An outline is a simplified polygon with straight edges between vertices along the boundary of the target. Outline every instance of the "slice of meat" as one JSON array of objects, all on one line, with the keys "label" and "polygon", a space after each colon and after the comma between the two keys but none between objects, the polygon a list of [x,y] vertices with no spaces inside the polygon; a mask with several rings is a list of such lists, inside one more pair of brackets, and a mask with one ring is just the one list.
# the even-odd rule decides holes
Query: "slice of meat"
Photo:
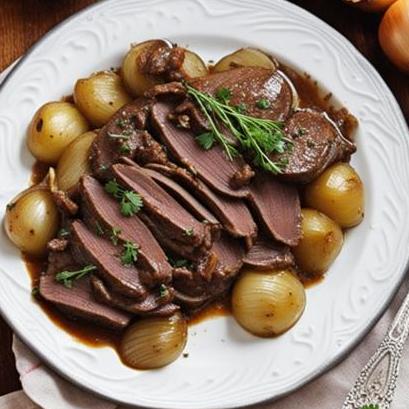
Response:
[{"label": "slice of meat", "polygon": [[168,166],[157,164],[150,164],[148,167],[175,179],[176,181],[184,186],[213,212],[220,221],[225,229],[234,237],[243,237],[246,241],[249,248],[257,234],[257,226],[246,204],[243,200],[231,197],[214,192],[201,181],[196,178],[185,169],[169,164]]},{"label": "slice of meat", "polygon": [[193,310],[203,307],[208,303],[224,294],[230,287],[235,276],[243,265],[243,258],[245,254],[244,246],[242,246],[239,240],[232,238],[226,234],[222,234],[219,240],[215,242],[212,249],[218,258],[218,264],[211,276],[205,276],[195,269],[192,271],[185,268],[175,269],[173,283],[175,291],[175,298],[187,308]]},{"label": "slice of meat", "polygon": [[[242,67],[231,70],[213,74],[195,79],[190,82],[193,87],[212,95],[215,95],[217,91],[223,88],[228,88],[231,92],[230,104],[233,106],[245,104],[247,115],[268,119],[282,121],[288,117],[292,110],[293,98],[293,94],[287,80],[278,71],[259,67]],[[259,107],[259,100],[265,100],[267,105],[264,109]]]},{"label": "slice of meat", "polygon": [[120,109],[104,127],[99,132],[92,145],[91,152],[91,159],[93,173],[99,177],[105,179],[110,177],[110,166],[118,161],[121,156],[127,156],[136,159],[140,164],[152,163],[167,163],[167,156],[161,145],[152,138],[152,137],[145,129],[152,101],[146,98],[139,98]]},{"label": "slice of meat", "polygon": [[211,212],[205,207],[193,196],[186,190],[177,183],[171,179],[156,171],[145,167],[144,171],[153,179],[171,194],[191,212],[198,220],[205,221],[211,225],[220,226],[219,222]]},{"label": "slice of meat", "polygon": [[86,320],[99,325],[118,330],[126,327],[129,323],[131,318],[130,314],[100,303],[96,301],[92,294],[89,277],[85,277],[75,281],[72,288],[68,288],[56,281],[55,278],[56,273],[66,270],[75,270],[80,267],[74,260],[69,252],[61,252],[55,253],[51,252],[49,256],[49,262],[47,272],[43,273],[40,278],[39,289],[41,297],[47,301],[53,304],[69,316],[73,318]]},{"label": "slice of meat", "polygon": [[174,111],[174,105],[170,102],[158,102],[152,107],[151,116],[151,121],[162,142],[166,145],[176,159],[190,170],[193,174],[197,175],[217,191],[235,197],[244,197],[248,194],[245,186],[238,188],[232,185],[232,181],[237,173],[242,171],[246,164],[241,157],[237,157],[233,160],[229,160],[226,156],[221,146],[217,144],[211,149],[205,150],[197,143],[193,132],[176,126],[173,122],[169,120],[169,115]]},{"label": "slice of meat", "polygon": [[130,241],[136,243],[139,247],[139,252],[137,264],[142,266],[143,270],[150,274],[148,277],[144,277],[144,284],[151,288],[160,283],[168,283],[171,279],[172,269],[163,250],[149,229],[137,215],[130,218],[125,218],[120,212],[118,204],[114,198],[107,194],[101,184],[95,179],[89,176],[85,176],[80,183],[80,188],[83,200],[83,210],[89,216],[84,218],[89,226],[91,226],[95,229],[100,225],[103,234],[109,238],[116,232],[118,239],[124,241]]},{"label": "slice of meat", "polygon": [[294,258],[289,247],[265,238],[261,238],[256,242],[243,259],[245,265],[257,270],[271,270],[288,268],[294,266]]},{"label": "slice of meat", "polygon": [[297,112],[289,119],[286,125],[286,133],[293,143],[293,149],[288,153],[281,155],[288,163],[285,167],[280,177],[285,180],[300,183],[307,183],[311,181],[324,171],[329,165],[339,160],[346,160],[356,149],[354,144],[343,136],[339,129],[326,113],[305,109]]},{"label": "slice of meat", "polygon": [[[140,168],[136,165],[132,166],[117,164],[112,167],[115,176],[119,182],[131,190],[136,192],[142,197],[144,205],[140,216],[145,220],[160,243],[163,243],[163,238],[167,239],[165,245],[178,252],[177,248],[179,244],[187,246],[191,249],[191,254],[192,258],[196,253],[202,253],[206,251],[211,247],[212,241],[210,226],[197,220],[186,210],[171,196]],[[155,225],[155,232],[152,228],[151,224]]]},{"label": "slice of meat", "polygon": [[122,264],[120,259],[123,248],[119,245],[116,246],[104,238],[93,233],[81,222],[77,220],[71,224],[72,250],[75,257],[83,264],[91,264],[97,267],[96,275],[100,276],[119,292],[138,299],[143,299],[147,297],[147,292],[141,281],[140,272],[133,266],[127,266]]},{"label": "slice of meat", "polygon": [[158,293],[158,295],[151,293],[142,301],[138,302],[121,294],[115,293],[115,291],[110,290],[100,278],[93,276],[91,279],[91,285],[95,296],[98,301],[116,308],[127,311],[133,314],[142,315],[154,315],[163,316],[170,315],[180,308],[171,302],[174,293],[168,290],[168,295],[161,297]]},{"label": "slice of meat", "polygon": [[260,221],[264,226],[267,232],[276,240],[290,246],[296,246],[301,236],[301,211],[298,191],[294,186],[278,182],[274,176],[259,173],[251,185],[250,190],[249,199],[255,211],[258,215]]}]

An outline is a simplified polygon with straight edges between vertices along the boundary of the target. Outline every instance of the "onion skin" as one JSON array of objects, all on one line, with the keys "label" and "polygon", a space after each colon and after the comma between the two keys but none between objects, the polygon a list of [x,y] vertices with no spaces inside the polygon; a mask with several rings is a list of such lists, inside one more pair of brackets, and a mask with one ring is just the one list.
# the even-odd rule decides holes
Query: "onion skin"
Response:
[{"label": "onion skin", "polygon": [[106,72],[100,72],[93,75],[88,78],[77,80],[74,90],[74,99],[77,106],[87,119],[96,127],[101,127],[106,124],[114,113],[127,103],[131,102],[131,98],[126,91],[120,76],[113,72],[108,71]]},{"label": "onion skin", "polygon": [[54,164],[58,161],[66,147],[77,137],[90,129],[88,123],[84,117],[77,108],[73,104],[66,102],[51,102],[42,106],[36,113],[33,118],[29,127],[27,142],[28,147],[32,154],[39,160],[46,163]]},{"label": "onion skin", "polygon": [[409,0],[397,0],[386,12],[381,22],[379,29],[379,38],[380,44],[384,52],[394,65],[404,72],[409,73]]},{"label": "onion skin", "polygon": [[296,263],[302,272],[308,275],[317,276],[324,274],[336,258],[342,248],[343,242],[343,233],[340,227],[331,219],[319,211],[312,209],[302,209],[302,237],[298,245],[292,249],[293,253],[295,257]]},{"label": "onion skin", "polygon": [[346,3],[354,6],[368,12],[381,12],[385,11],[388,7],[396,1],[397,0],[344,0]]},{"label": "onion skin", "polygon": [[316,179],[305,188],[304,197],[307,206],[318,210],[325,214],[332,219],[342,227],[346,228],[358,225],[362,220],[364,216],[364,190],[362,181],[356,171],[347,163],[337,163],[327,169]]},{"label": "onion skin", "polygon": [[119,353],[124,363],[133,368],[140,369],[153,369],[165,366],[176,360],[181,354],[186,345],[187,337],[187,323],[180,313],[176,313],[170,317],[156,317],[141,319],[130,326],[126,331],[121,341]]},{"label": "onion skin", "polygon": [[59,160],[56,170],[57,183],[59,190],[68,191],[74,188],[77,184],[81,176],[90,172],[89,157],[89,150],[96,136],[95,131],[89,131],[75,139],[66,149]]},{"label": "onion skin", "polygon": [[270,337],[278,335],[290,329],[300,318],[304,310],[306,301],[304,288],[301,282],[292,272],[284,270],[269,272],[259,272],[250,270],[242,273],[234,287],[232,297],[232,308],[234,317],[242,327],[255,335],[263,337]]},{"label": "onion skin", "polygon": [[250,66],[254,66],[261,67],[269,69],[275,69],[278,67],[271,58],[260,50],[252,48],[242,48],[220,59],[214,67],[214,72],[220,72],[229,70],[237,67]]},{"label": "onion skin", "polygon": [[6,232],[11,241],[22,251],[28,254],[41,257],[47,253],[47,243],[56,236],[59,225],[59,214],[51,193],[46,187],[35,187],[27,190],[18,195],[8,206],[4,222]]}]

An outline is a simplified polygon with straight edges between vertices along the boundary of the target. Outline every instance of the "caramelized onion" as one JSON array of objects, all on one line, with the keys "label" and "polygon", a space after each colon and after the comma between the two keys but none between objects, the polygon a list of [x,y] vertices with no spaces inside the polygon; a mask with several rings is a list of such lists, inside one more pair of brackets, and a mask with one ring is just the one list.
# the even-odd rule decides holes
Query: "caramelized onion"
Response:
[{"label": "caramelized onion", "polygon": [[276,69],[277,65],[270,57],[261,51],[257,49],[251,48],[243,48],[224,57],[220,60],[217,63],[214,67],[215,72],[227,71],[233,68],[249,66],[256,66],[271,69]]},{"label": "caramelized onion", "polygon": [[311,275],[320,275],[326,272],[341,250],[343,243],[343,233],[340,227],[331,219],[319,211],[311,209],[302,209],[302,237],[298,245],[293,250],[297,265],[305,273]]},{"label": "caramelized onion", "polygon": [[362,221],[364,213],[364,191],[362,182],[356,171],[347,163],[337,163],[327,169],[316,179],[305,188],[305,202],[308,206],[316,209],[324,213],[344,228],[354,226],[358,224]]},{"label": "caramelized onion", "polygon": [[391,61],[401,70],[405,72],[409,72],[409,0],[398,0],[388,9],[383,18],[379,28],[379,39],[382,49]]},{"label": "caramelized onion", "polygon": [[182,352],[186,344],[187,338],[187,324],[181,314],[177,313],[170,317],[156,317],[141,319],[130,326],[125,333],[122,339],[120,347],[120,356],[126,364],[134,368],[141,369],[152,369],[165,366],[176,360]]},{"label": "caramelized onion", "polygon": [[75,102],[80,110],[91,123],[96,127],[100,127],[107,123],[113,114],[124,105],[132,101],[125,89],[120,76],[113,72],[107,71],[97,73],[88,78],[77,80],[74,90],[74,96]]},{"label": "caramelized onion", "polygon": [[21,250],[29,254],[37,256],[43,256],[47,250],[47,243],[56,235],[59,224],[59,214],[51,193],[46,186],[36,186],[21,193],[8,204],[5,219],[5,229],[10,240]]},{"label": "caramelized onion", "polygon": [[243,273],[235,284],[232,296],[232,307],[234,316],[241,326],[255,335],[266,337],[278,335],[286,331],[296,323],[302,314],[305,307],[305,291],[303,285],[295,275],[289,271],[284,270],[280,271],[264,272],[259,272],[250,270]]},{"label": "caramelized onion", "polygon": [[42,106],[35,114],[31,122],[28,133],[27,145],[32,154],[40,161],[53,164],[58,161],[66,147],[77,137],[89,129],[88,123],[84,117],[73,104],[66,102],[51,102]]},{"label": "caramelized onion", "polygon": [[89,149],[96,135],[95,131],[90,131],[76,138],[66,149],[60,159],[56,169],[57,183],[59,190],[67,191],[73,188],[78,182],[81,176],[89,172],[90,168],[89,163]]}]

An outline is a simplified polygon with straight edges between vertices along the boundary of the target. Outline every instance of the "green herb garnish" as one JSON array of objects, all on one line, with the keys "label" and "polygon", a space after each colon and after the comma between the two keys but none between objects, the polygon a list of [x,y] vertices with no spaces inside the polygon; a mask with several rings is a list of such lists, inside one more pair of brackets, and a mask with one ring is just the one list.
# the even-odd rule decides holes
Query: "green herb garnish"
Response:
[{"label": "green herb garnish", "polygon": [[238,112],[237,108],[229,105],[230,92],[226,92],[226,89],[222,89],[217,92],[216,98],[211,96],[196,89],[188,84],[186,84],[187,92],[198,105],[209,123],[211,136],[207,134],[203,135],[199,135],[198,142],[204,148],[212,146],[214,142],[220,143],[226,153],[228,159],[232,160],[238,153],[238,149],[221,131],[222,127],[227,129],[231,135],[236,139],[241,149],[251,153],[253,157],[253,163],[263,169],[275,173],[280,173],[282,169],[280,162],[275,162],[269,158],[272,153],[283,153],[290,142],[285,136],[283,129],[284,123],[267,119],[257,118]]},{"label": "green herb garnish", "polygon": [[262,99],[261,99],[256,102],[256,106],[261,109],[268,109],[270,106],[270,101],[264,98]]},{"label": "green herb garnish", "polygon": [[121,229],[119,228],[113,227],[111,231],[110,241],[111,239],[111,241],[115,246],[118,245],[119,237],[120,232],[121,234]]},{"label": "green herb garnish", "polygon": [[130,217],[137,213],[143,206],[143,201],[140,195],[133,191],[127,190],[120,185],[114,180],[110,180],[105,184],[105,188],[106,192],[110,194],[116,198],[120,203],[120,210],[123,215],[127,217]]},{"label": "green herb garnish", "polygon": [[66,237],[70,235],[70,231],[66,228],[60,228],[57,234],[57,236],[61,238]]},{"label": "green herb garnish", "polygon": [[73,281],[81,278],[85,276],[91,272],[97,269],[97,267],[93,265],[88,265],[83,268],[79,270],[75,271],[64,271],[57,273],[55,277],[56,281],[62,284],[66,287],[68,288],[72,288]]},{"label": "green herb garnish", "polygon": [[196,140],[199,144],[204,150],[208,150],[212,148],[214,144],[215,140],[215,138],[213,132],[208,132],[201,134],[196,137]]},{"label": "green herb garnish", "polygon": [[115,134],[117,133],[107,132],[108,137],[110,137],[112,139],[125,139],[125,140],[129,139],[130,136],[123,133]]},{"label": "green herb garnish", "polygon": [[129,144],[128,143],[124,143],[120,145],[119,149],[119,153],[124,154],[129,154],[131,152],[131,148]]},{"label": "green herb garnish", "polygon": [[231,90],[228,88],[221,88],[216,91],[216,98],[220,101],[224,103],[228,103],[228,102],[231,98],[232,94]]},{"label": "green herb garnish", "polygon": [[139,251],[137,245],[134,243],[130,241],[125,241],[123,245],[123,251],[121,255],[121,263],[126,266],[130,266],[131,265],[135,262],[137,261]]},{"label": "green herb garnish", "polygon": [[192,228],[188,228],[184,230],[184,234],[189,237],[193,235],[194,233],[194,229]]},{"label": "green herb garnish", "polygon": [[169,295],[169,291],[166,285],[165,284],[161,284],[159,288],[160,296],[161,297],[165,297]]},{"label": "green herb garnish", "polygon": [[360,408],[362,409],[380,409],[379,405],[377,404],[368,404],[370,405],[365,405]]},{"label": "green herb garnish", "polygon": [[105,232],[103,228],[97,220],[95,223],[95,229],[98,236],[104,236]]}]

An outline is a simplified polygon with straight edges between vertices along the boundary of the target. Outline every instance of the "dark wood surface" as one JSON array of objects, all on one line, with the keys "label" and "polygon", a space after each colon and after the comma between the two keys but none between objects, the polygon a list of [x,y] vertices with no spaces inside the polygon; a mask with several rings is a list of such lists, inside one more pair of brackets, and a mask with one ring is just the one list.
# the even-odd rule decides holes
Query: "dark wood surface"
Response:
[{"label": "dark wood surface", "polygon": [[[58,23],[75,12],[94,2],[93,0],[0,0],[0,72],[26,51],[40,37]],[[370,15],[346,6],[339,0],[294,0],[293,2],[310,11],[320,17],[346,36],[373,64],[391,88],[399,102],[406,117],[409,121],[409,76],[398,72],[387,60],[382,53],[377,40],[377,29],[380,19],[378,15]],[[0,317],[0,396],[20,388],[19,382],[11,349],[11,332],[5,322]]]}]

